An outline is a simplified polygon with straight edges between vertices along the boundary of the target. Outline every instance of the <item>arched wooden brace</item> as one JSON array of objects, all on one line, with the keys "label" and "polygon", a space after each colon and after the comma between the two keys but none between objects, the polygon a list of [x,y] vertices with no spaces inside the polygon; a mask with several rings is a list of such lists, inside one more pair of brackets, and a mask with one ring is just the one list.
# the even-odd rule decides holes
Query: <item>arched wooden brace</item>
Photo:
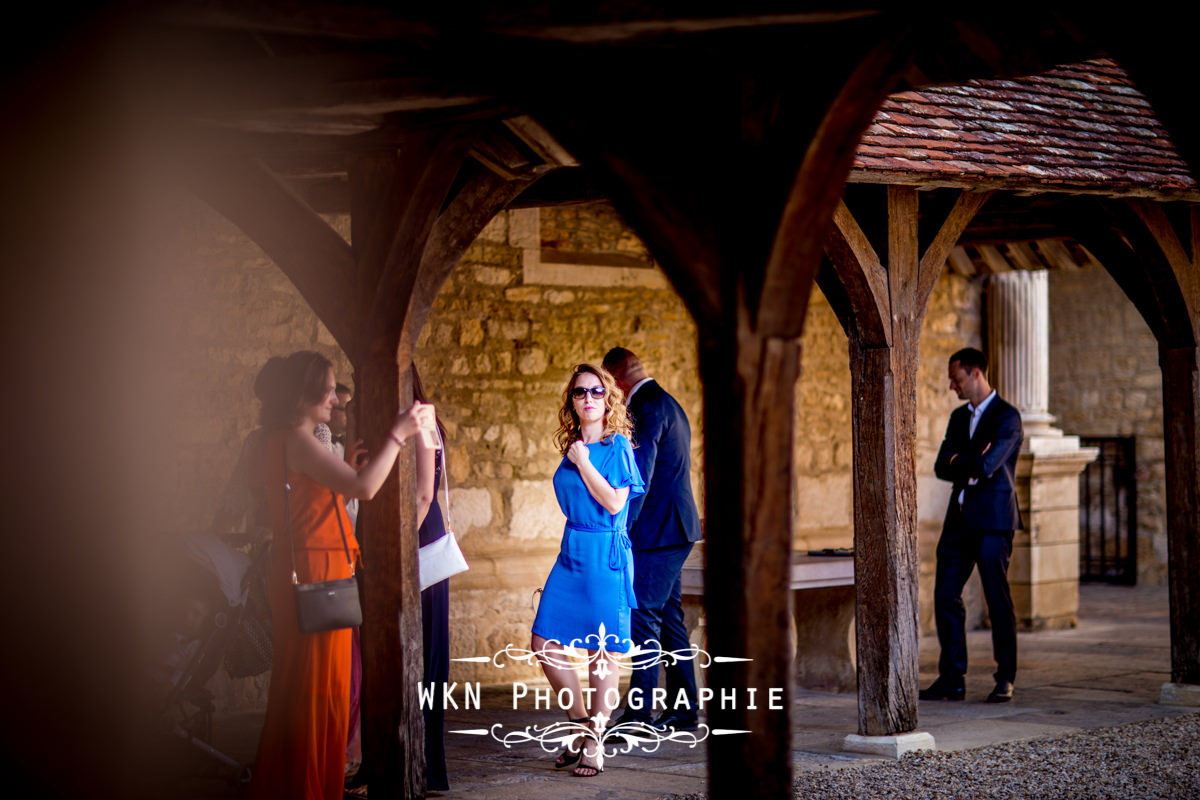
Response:
[{"label": "arched wooden brace", "polygon": [[915,187],[887,186],[887,261],[885,266],[844,202],[838,202],[826,247],[833,269],[824,269],[818,279],[849,338],[853,412],[856,615],[859,727],[860,735],[891,735],[915,730],[918,720],[916,698],[918,674],[917,580],[918,572],[915,448],[916,410],[916,378],[920,332],[934,287],[951,248],[990,194],[962,192],[922,255],[918,238],[918,197]]},{"label": "arched wooden brace", "polygon": [[[228,162],[210,165],[204,174],[203,196],[257,242],[298,287],[312,287],[303,294],[349,356],[355,368],[359,432],[370,446],[379,441],[391,425],[397,408],[411,403],[411,348],[436,296],[453,266],[489,220],[542,172],[505,182],[484,171],[467,180],[453,198],[446,200],[470,147],[470,136],[458,130],[447,136],[428,135],[408,140],[406,150],[351,155],[352,238],[360,244],[354,249],[261,165]],[[363,748],[371,773],[372,793],[417,798],[425,793],[423,722],[416,691],[422,676],[422,639],[416,559],[415,464],[412,448],[404,448],[398,460],[398,470],[360,514],[365,568],[363,572]],[[321,243],[320,251],[303,244]],[[339,267],[331,277],[329,264]]]},{"label": "arched wooden brace", "polygon": [[1165,446],[1169,584],[1171,629],[1171,676],[1174,683],[1200,685],[1200,633],[1194,621],[1200,617],[1200,345],[1200,209],[1193,205],[1170,209],[1148,200],[1110,201],[1078,200],[1063,208],[1058,222],[1099,259],[1138,309],[1158,341],[1163,384],[1163,417]]},{"label": "arched wooden brace", "polygon": [[[706,682],[718,695],[706,708],[710,726],[739,733],[709,737],[709,784],[712,797],[791,798],[790,659],[788,648],[790,558],[793,530],[795,384],[799,373],[799,343],[811,285],[820,263],[825,228],[851,164],[856,143],[906,60],[903,37],[876,32],[823,52],[823,82],[801,84],[793,51],[779,64],[768,54],[746,65],[680,51],[677,62],[655,58],[640,64],[636,50],[596,73],[590,65],[559,62],[571,81],[549,106],[532,108],[535,116],[591,171],[652,251],[698,323],[705,410],[706,537],[706,598],[708,648],[714,655],[745,659],[712,665]],[[737,691],[737,705],[719,703],[721,687]],[[748,703],[749,688],[757,689],[757,701]]]}]

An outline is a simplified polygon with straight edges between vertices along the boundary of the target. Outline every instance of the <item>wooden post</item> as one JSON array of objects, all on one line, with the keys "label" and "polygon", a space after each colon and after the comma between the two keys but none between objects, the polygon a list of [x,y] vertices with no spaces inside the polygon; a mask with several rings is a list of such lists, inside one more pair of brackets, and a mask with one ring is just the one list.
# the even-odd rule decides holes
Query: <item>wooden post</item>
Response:
[{"label": "wooden post", "polygon": [[1194,347],[1172,348],[1160,348],[1164,404],[1163,409],[1166,473],[1168,542],[1168,572],[1171,636],[1171,679],[1173,683],[1200,685],[1200,593],[1200,349]]},{"label": "wooden post", "polygon": [[[505,181],[485,173],[466,180],[454,196],[446,199],[472,142],[470,132],[458,130],[409,136],[404,150],[356,153],[350,161],[353,248],[258,161],[213,163],[195,175],[195,187],[217,209],[251,236],[294,282],[355,364],[359,433],[374,451],[393,423],[396,411],[412,403],[411,349],[441,285],[477,234],[511,199],[550,168],[540,165]],[[360,514],[363,557],[363,747],[373,796],[417,798],[425,794],[424,731],[417,690],[422,677],[422,632],[417,562],[418,538],[415,509],[415,460],[411,447],[401,450],[397,467],[371,502],[363,504]]]},{"label": "wooden post", "polygon": [[[1175,225],[1162,205],[1142,199],[1119,203],[1080,200],[1063,206],[1057,221],[1098,258],[1139,311],[1158,341],[1163,383],[1163,418],[1166,453],[1166,488],[1171,638],[1171,682],[1200,686],[1200,634],[1194,621],[1200,616],[1200,431],[1200,382],[1197,378],[1200,332],[1200,209],[1189,207]],[[1185,246],[1178,231],[1188,231],[1191,246]]]},{"label": "wooden post", "polygon": [[[792,515],[794,395],[799,369],[799,340],[761,337],[744,326],[737,331],[736,348],[731,336],[712,340],[699,351],[705,406],[706,547],[705,584],[709,651],[715,655],[754,659],[712,666],[707,685],[717,694],[707,710],[710,727],[746,732],[709,738],[709,764],[738,766],[736,770],[715,769],[709,783],[714,795],[733,796],[734,772],[740,785],[759,797],[790,797],[791,785],[791,735],[788,711],[791,699],[790,654],[787,641]],[[736,705],[720,702],[722,689],[730,692]],[[748,690],[756,690],[755,708],[748,708]],[[769,701],[773,689],[778,702]]]},{"label": "wooden post", "polygon": [[962,193],[922,256],[918,236],[918,197],[913,187],[889,186],[887,190],[887,269],[844,202],[835,210],[833,230],[826,248],[841,284],[832,287],[833,276],[827,273],[821,278],[849,338],[853,415],[856,610],[859,734],[867,737],[911,732],[917,727],[918,629],[918,572],[915,450],[916,410],[916,379],[920,331],[932,292],[950,249],[989,194]]},{"label": "wooden post", "polygon": [[[407,446],[400,451],[397,466],[372,501],[361,504],[360,519],[364,565],[362,575],[364,621],[362,630],[363,736],[364,763],[371,765],[370,784],[372,793],[388,797],[421,797],[425,792],[424,723],[415,692],[422,678],[422,629],[416,559],[417,526],[415,512],[415,450]],[[412,401],[411,370],[399,368],[395,358],[377,357],[357,364],[355,374],[361,436],[372,451],[378,448],[394,421],[397,406],[407,407]]]}]

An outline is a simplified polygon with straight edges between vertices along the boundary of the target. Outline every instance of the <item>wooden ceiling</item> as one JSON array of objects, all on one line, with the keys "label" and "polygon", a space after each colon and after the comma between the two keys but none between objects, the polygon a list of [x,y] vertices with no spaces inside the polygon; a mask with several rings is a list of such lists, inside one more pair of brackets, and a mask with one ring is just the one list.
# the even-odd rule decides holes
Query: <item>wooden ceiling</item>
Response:
[{"label": "wooden ceiling", "polygon": [[[1028,75],[1068,61],[1108,54],[1112,31],[1052,10],[1019,9],[1004,15],[950,18],[890,4],[839,7],[775,2],[659,3],[624,2],[559,4],[526,2],[447,3],[436,8],[378,2],[321,3],[193,0],[153,8],[138,20],[142,30],[140,86],[183,141],[210,157],[226,154],[260,159],[319,213],[348,212],[347,154],[402,148],[406,135],[431,129],[470,126],[476,133],[468,170],[488,169],[506,178],[535,175],[540,178],[512,204],[517,207],[603,199],[605,191],[528,111],[571,89],[571,74],[595,76],[631,63],[650,71],[692,61],[735,64],[771,53],[784,71],[794,62],[796,74],[783,77],[803,83],[821,61],[860,40],[881,36],[897,21],[925,15],[901,89],[983,77]],[[720,168],[723,155],[704,151],[702,144],[680,141],[681,150],[694,149],[697,170]],[[612,109],[614,114],[638,115],[635,104]]]}]

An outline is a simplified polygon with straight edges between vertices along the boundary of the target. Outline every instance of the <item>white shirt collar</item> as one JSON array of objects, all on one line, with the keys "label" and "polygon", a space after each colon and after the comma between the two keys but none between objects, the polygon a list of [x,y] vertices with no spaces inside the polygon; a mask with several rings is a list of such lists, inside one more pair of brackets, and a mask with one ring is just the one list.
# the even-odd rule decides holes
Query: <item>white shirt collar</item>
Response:
[{"label": "white shirt collar", "polygon": [[652,380],[652,378],[648,377],[641,380],[632,387],[626,398],[626,404],[630,401],[636,392],[645,384]]},{"label": "white shirt collar", "polygon": [[974,416],[981,416],[982,414],[990,403],[997,395],[997,391],[993,389],[991,393],[976,407],[972,405],[968,402],[968,407]]}]

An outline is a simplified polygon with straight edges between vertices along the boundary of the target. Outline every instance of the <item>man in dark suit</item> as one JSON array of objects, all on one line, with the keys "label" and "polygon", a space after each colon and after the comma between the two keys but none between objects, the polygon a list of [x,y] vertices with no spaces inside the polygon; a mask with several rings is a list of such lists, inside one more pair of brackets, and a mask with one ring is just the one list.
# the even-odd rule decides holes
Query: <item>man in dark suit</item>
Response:
[{"label": "man in dark suit", "polygon": [[1023,435],[1020,412],[997,395],[987,382],[987,356],[973,348],[966,348],[949,357],[949,388],[968,403],[953,411],[934,466],[937,477],[954,485],[938,548],[934,597],[936,627],[940,646],[939,677],[929,688],[920,691],[921,700],[963,700],[967,658],[962,590],[973,569],[978,565],[992,628],[993,652],[997,665],[994,688],[986,702],[1004,702],[1012,700],[1017,648],[1015,612],[1006,573],[1010,561],[1014,531],[1022,527],[1015,490],[1015,471]]},{"label": "man in dark suit", "polygon": [[[625,395],[634,426],[635,457],[646,486],[645,494],[632,499],[628,516],[629,534],[634,554],[636,609],[632,609],[631,632],[635,645],[654,647],[658,641],[664,651],[679,651],[691,646],[682,611],[681,570],[694,542],[701,539],[699,517],[690,482],[690,425],[679,403],[651,379],[635,354],[620,347],[611,349],[602,362]],[[698,722],[696,679],[692,659],[666,665],[667,706],[653,725],[664,729],[695,730]],[[651,692],[658,684],[658,666],[632,671],[626,709],[618,722],[651,722]]]}]

